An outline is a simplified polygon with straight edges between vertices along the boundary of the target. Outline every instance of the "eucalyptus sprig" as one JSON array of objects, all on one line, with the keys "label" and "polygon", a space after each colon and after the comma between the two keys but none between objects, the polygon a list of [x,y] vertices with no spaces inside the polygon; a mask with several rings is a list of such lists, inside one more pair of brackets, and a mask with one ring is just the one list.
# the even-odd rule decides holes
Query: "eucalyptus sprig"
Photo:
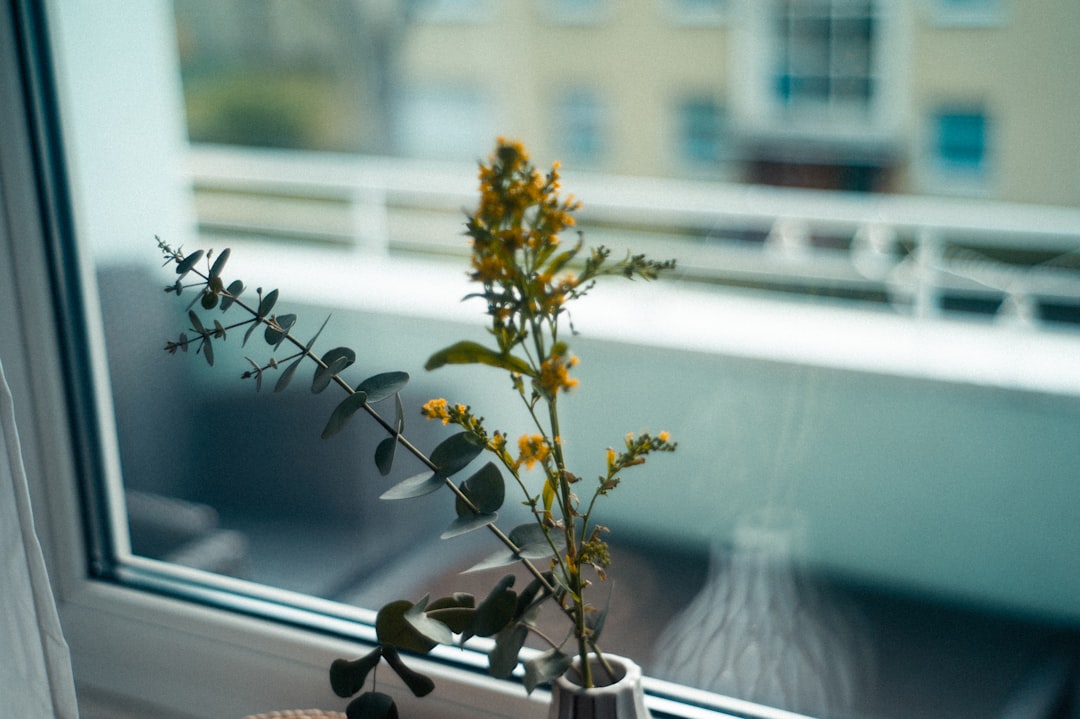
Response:
[{"label": "eucalyptus sprig", "polygon": [[[384,660],[418,697],[434,688],[433,681],[407,667],[399,650],[424,654],[441,644],[463,643],[474,636],[494,638],[488,666],[494,676],[509,677],[529,634],[538,635],[550,648],[524,661],[526,690],[562,675],[578,655],[585,687],[593,686],[590,653],[611,673],[597,642],[607,613],[592,606],[585,596],[593,575],[603,581],[611,560],[603,527],[593,517],[598,501],[619,486],[623,470],[644,463],[648,454],[676,449],[666,432],[626,436],[621,450],[606,449],[606,471],[589,485],[569,469],[560,430],[558,397],[579,385],[571,372],[578,362],[561,334],[569,303],[586,295],[604,275],[652,279],[675,265],[632,254],[613,262],[606,247],[591,249],[582,261],[583,238],[563,248],[559,234],[573,226],[577,200],[560,197],[558,165],[543,175],[533,166],[521,145],[500,140],[489,162],[480,166],[480,202],[465,224],[472,244],[470,278],[482,288],[469,296],[485,302],[493,346],[464,340],[434,353],[424,366],[430,371],[449,364],[480,364],[506,371],[529,419],[529,428],[512,446],[505,431],[490,431],[469,406],[435,398],[424,405],[420,414],[459,429],[426,454],[406,438],[401,392],[409,380],[407,372],[393,371],[371,375],[354,386],[341,375],[357,361],[356,351],[343,346],[316,353],[314,347],[326,322],[306,341],[295,334],[296,314],[275,314],[279,292],[258,289],[250,302],[240,279],[226,284],[223,275],[231,251],[197,250],[189,254],[157,240],[167,263],[175,266],[176,278],[165,290],[178,296],[191,289],[195,295],[188,307],[189,329],[164,345],[169,353],[194,349],[213,366],[215,346],[235,330],[244,329],[243,346],[261,329],[262,339],[271,348],[268,360],[247,359],[252,368],[243,374],[260,389],[267,374],[278,371],[274,392],[284,391],[305,364],[311,368],[311,390],[318,394],[334,384],[346,395],[334,407],[321,433],[324,439],[340,433],[357,413],[367,414],[387,435],[376,447],[375,464],[384,477],[392,471],[399,448],[423,464],[423,471],[395,484],[380,497],[389,500],[408,499],[446,488],[453,494],[456,517],[441,535],[448,538],[486,527],[503,548],[478,568],[522,563],[532,579],[521,592],[514,591],[514,575],[504,576],[481,601],[464,592],[437,599],[396,600],[379,609],[376,620],[377,646],[364,658],[334,661],[330,671],[331,687],[341,697],[353,697],[348,716],[374,719],[397,716],[392,698],[374,690],[362,691],[372,670]],[[505,532],[496,524],[506,493],[505,473],[511,477],[532,513],[532,520]],[[550,600],[570,622],[566,638],[548,637],[535,624],[540,607]],[[460,482],[453,480],[485,452],[493,458]],[[232,323],[201,317],[200,311],[240,314]],[[374,405],[393,398],[391,414],[384,417]],[[529,473],[536,468],[543,477],[538,486]],[[574,650],[563,651],[572,639]]]}]

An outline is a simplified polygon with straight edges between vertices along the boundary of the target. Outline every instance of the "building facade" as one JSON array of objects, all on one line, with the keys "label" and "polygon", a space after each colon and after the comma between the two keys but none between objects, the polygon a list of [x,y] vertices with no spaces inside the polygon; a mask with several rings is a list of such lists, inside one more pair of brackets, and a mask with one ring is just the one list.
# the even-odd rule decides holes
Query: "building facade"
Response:
[{"label": "building facade", "polygon": [[412,3],[396,67],[400,79],[398,152],[409,155],[466,153],[486,146],[495,132],[526,138],[539,157],[561,157],[566,165],[634,175],[679,176],[848,190],[957,195],[1056,205],[1080,206],[1080,84],[1074,80],[1080,68],[1080,4],[1070,0],[638,0],[575,2],[551,0],[445,0]]}]

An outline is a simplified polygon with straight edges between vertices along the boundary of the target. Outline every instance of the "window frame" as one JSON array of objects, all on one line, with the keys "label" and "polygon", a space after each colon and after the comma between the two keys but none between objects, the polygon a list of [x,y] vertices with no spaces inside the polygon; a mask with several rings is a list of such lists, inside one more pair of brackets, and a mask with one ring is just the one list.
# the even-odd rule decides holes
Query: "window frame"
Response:
[{"label": "window frame", "polygon": [[[98,415],[109,400],[96,392],[106,374],[90,293],[83,292],[89,270],[87,257],[78,250],[64,185],[65,167],[55,112],[45,12],[37,2],[18,0],[0,12],[0,128],[0,216],[5,221],[0,227],[0,300],[19,311],[0,331],[0,351],[13,396],[35,516],[72,661],[81,704],[88,715],[182,717],[244,716],[252,711],[305,706],[334,707],[339,704],[327,686],[327,668],[334,657],[360,654],[363,643],[124,585],[102,572],[90,555],[108,550],[92,547],[85,504],[94,499],[87,491],[89,475],[116,470],[114,457],[86,450],[115,444]],[[546,713],[544,691],[527,698],[518,684],[494,681],[467,670],[431,660],[418,660],[415,665],[436,677],[441,691],[419,704],[391,681],[384,686],[411,715],[426,712],[467,719],[479,705],[507,715],[539,717]],[[84,327],[90,337],[74,338],[72,333]]]},{"label": "window frame", "polygon": [[[27,108],[17,102],[0,104],[0,147],[0,192],[10,219],[0,231],[0,249],[14,261],[0,263],[2,306],[21,308],[15,324],[0,330],[0,345],[15,390],[30,474],[34,482],[34,499],[83,696],[121,712],[147,706],[139,714],[161,716],[240,716],[256,704],[267,709],[327,705],[326,668],[333,657],[361,652],[362,641],[272,621],[116,583],[106,578],[88,579],[80,478],[86,472],[109,470],[110,457],[82,457],[79,432],[108,426],[93,419],[107,397],[78,399],[79,382],[71,383],[62,358],[67,358],[91,379],[82,388],[93,388],[105,373],[99,345],[92,343],[64,345],[57,327],[66,312],[80,323],[93,321],[93,307],[79,305],[80,286],[58,283],[58,265],[77,269],[75,280],[91,276],[85,257],[78,256],[63,183],[64,167],[47,80],[37,74],[48,70],[48,53],[41,45],[42,30],[25,27],[44,19],[28,0],[17,5],[19,23],[0,10],[0,32],[21,29],[25,38],[40,43],[27,52],[36,61],[28,75],[21,73],[14,43],[0,42],[0,71],[16,78],[4,88],[25,83],[37,92]],[[439,711],[443,716],[475,716],[477,706],[511,716],[539,716],[545,709],[542,693],[527,699],[518,684],[495,682],[468,670],[436,661],[421,664],[439,679],[439,692],[415,706],[405,702],[407,712]],[[651,700],[659,716],[719,716],[654,693]],[[756,707],[738,712],[741,716],[792,716]]]},{"label": "window frame", "polygon": [[[68,159],[62,143],[46,9],[32,0],[17,0],[0,11],[0,179],[0,297],[3,306],[19,309],[0,330],[0,352],[14,399],[36,522],[72,662],[82,714],[124,719],[150,715],[167,719],[234,716],[295,707],[343,708],[344,702],[330,693],[326,671],[334,658],[360,655],[370,649],[371,625],[335,621],[319,611],[318,600],[272,619],[229,602],[214,601],[214,589],[183,582],[183,570],[162,572],[159,564],[149,559],[112,570],[105,559],[119,548],[96,545],[93,538],[110,534],[107,527],[94,527],[95,510],[109,498],[97,495],[101,476],[120,471],[115,436],[110,430],[107,370],[88,253],[81,251],[66,183]],[[528,696],[519,682],[495,680],[458,650],[444,648],[411,663],[435,679],[438,691],[419,700],[393,679],[380,685],[408,715],[472,719],[479,709],[491,716],[546,717],[549,692],[540,688]],[[731,717],[788,718],[796,715],[647,678],[649,704],[655,716],[700,719]],[[192,569],[191,579],[213,580]]]}]

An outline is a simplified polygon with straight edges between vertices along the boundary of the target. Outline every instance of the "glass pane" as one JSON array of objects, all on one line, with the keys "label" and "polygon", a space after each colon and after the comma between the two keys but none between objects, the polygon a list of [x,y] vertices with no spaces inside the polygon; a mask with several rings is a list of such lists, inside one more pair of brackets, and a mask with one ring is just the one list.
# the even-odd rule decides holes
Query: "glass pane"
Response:
[{"label": "glass pane", "polygon": [[[489,342],[483,305],[472,299],[464,218],[479,202],[477,170],[500,134],[524,141],[541,167],[563,161],[563,187],[584,201],[578,226],[588,244],[680,260],[664,280],[597,287],[572,313],[576,388],[565,400],[562,439],[586,483],[604,471],[607,446],[621,447],[626,433],[670,431],[680,448],[629,475],[599,509],[613,548],[612,582],[596,582],[596,604],[612,602],[602,646],[636,658],[655,678],[813,715],[874,718],[1000,716],[1042,686],[1050,705],[1076,686],[1065,668],[1078,650],[1080,463],[1080,270],[1080,136],[1062,118],[1080,113],[1073,0],[1015,7],[1016,21],[975,38],[926,25],[921,13],[890,13],[882,3],[768,3],[717,26],[673,23],[649,3],[607,3],[588,25],[550,23],[554,3],[132,2],[115,15],[58,2],[53,14],[76,222],[93,259],[108,354],[128,532],[117,560],[169,573],[179,566],[205,571],[187,577],[221,588],[341,612],[460,589],[483,596],[500,572],[459,573],[494,550],[486,532],[440,541],[456,512],[445,491],[413,501],[380,501],[387,488],[424,468],[405,456],[385,478],[374,460],[385,429],[362,415],[331,440],[319,437],[343,395],[337,387],[313,395],[311,367],[274,393],[287,360],[268,370],[261,393],[242,374],[270,363],[267,339],[214,310],[228,338],[214,343],[214,367],[194,351],[167,356],[161,346],[189,328],[192,293],[163,294],[177,276],[161,266],[153,235],[176,246],[233,250],[223,278],[244,280],[249,298],[280,288],[278,316],[295,313],[300,343],[317,334],[320,351],[348,345],[359,351],[350,380],[401,369],[412,376],[402,396],[407,437],[429,451],[451,431],[418,413],[430,398],[466,403],[516,440],[530,425],[508,378],[492,367],[423,369],[431,353],[460,339]],[[922,194],[927,159],[913,150],[936,142],[943,155],[985,161],[1001,174],[980,201]],[[774,106],[777,87],[784,97],[895,103],[854,123],[803,120]],[[911,65],[870,74],[876,42],[900,38]],[[1011,132],[988,143],[985,115],[938,112],[967,105],[975,94]],[[732,183],[702,181],[681,154],[715,161]],[[516,494],[500,513],[506,528],[529,518]],[[1039,82],[1016,82],[1018,62],[1037,56]],[[765,37],[751,58],[732,51]],[[378,407],[394,423],[393,399]]]}]

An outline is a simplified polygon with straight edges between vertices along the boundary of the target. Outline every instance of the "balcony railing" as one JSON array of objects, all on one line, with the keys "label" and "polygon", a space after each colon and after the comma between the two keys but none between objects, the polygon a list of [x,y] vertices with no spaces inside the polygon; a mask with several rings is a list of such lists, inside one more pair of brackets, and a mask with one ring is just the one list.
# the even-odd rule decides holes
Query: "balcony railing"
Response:
[{"label": "balcony railing", "polygon": [[[1080,210],[923,197],[856,194],[662,179],[582,175],[568,176],[566,185],[588,201],[579,218],[591,242],[679,258],[683,279],[803,295],[892,305],[898,311],[925,318],[953,313],[989,314],[1005,322],[1080,322]],[[461,237],[463,212],[476,202],[474,167],[407,160],[201,146],[191,149],[190,161],[201,233],[206,236],[276,238],[351,246],[363,252],[453,255],[467,251]]]}]

